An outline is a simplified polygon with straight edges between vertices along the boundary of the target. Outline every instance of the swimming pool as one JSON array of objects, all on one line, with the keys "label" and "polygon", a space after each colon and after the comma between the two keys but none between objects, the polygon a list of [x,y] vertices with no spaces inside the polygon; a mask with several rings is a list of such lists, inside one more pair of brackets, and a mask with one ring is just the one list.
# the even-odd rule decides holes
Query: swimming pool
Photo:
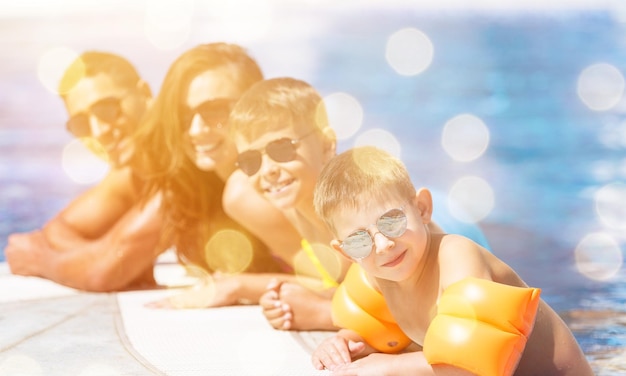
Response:
[{"label": "swimming pool", "polygon": [[[501,14],[465,12],[429,12],[412,9],[386,8],[360,11],[357,18],[349,9],[275,7],[276,22],[262,38],[243,41],[270,77],[288,75],[309,81],[324,95],[341,92],[356,100],[363,110],[362,126],[356,135],[338,143],[340,151],[349,148],[358,137],[380,128],[394,137],[416,183],[445,192],[453,191],[459,181],[483,183],[468,204],[492,197],[493,207],[480,222],[494,252],[517,270],[530,285],[542,287],[544,298],[567,320],[599,375],[616,375],[626,370],[626,314],[626,289],[624,268],[617,264],[610,277],[600,269],[586,276],[577,267],[575,256],[587,234],[602,234],[615,241],[620,258],[626,243],[622,184],[626,181],[626,101],[621,97],[611,108],[592,111],[576,92],[583,70],[600,62],[626,74],[626,24],[608,10]],[[134,34],[139,12],[132,10],[121,17],[105,12],[96,17],[89,12],[63,14],[56,18],[25,16],[6,19],[0,31],[1,60],[0,125],[0,247],[4,248],[7,234],[39,227],[85,187],[71,181],[61,167],[61,152],[70,139],[63,129],[64,113],[61,101],[43,88],[37,78],[37,58],[51,45],[66,44],[78,50],[94,48],[119,52],[134,61],[156,90],[169,63],[180,52],[196,44],[229,37],[211,25],[212,15],[195,14],[192,35],[180,49],[161,51]],[[434,50],[431,63],[420,74],[407,76],[396,73],[385,58],[388,38],[398,30],[413,28],[426,35]],[[441,144],[446,123],[464,113],[483,123],[489,137],[475,141],[487,144],[476,158],[464,162]],[[597,198],[602,188],[612,189],[607,204]],[[110,21],[120,26],[108,33]],[[613,253],[607,260],[620,260]],[[582,254],[593,260],[594,253]]]}]

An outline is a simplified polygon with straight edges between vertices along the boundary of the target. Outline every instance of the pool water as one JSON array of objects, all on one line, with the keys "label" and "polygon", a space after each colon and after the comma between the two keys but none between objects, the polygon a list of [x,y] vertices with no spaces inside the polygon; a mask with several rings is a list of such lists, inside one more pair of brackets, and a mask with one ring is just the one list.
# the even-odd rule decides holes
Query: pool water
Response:
[{"label": "pool water", "polygon": [[[462,177],[476,177],[487,184],[493,195],[493,207],[479,223],[494,253],[515,268],[528,284],[542,288],[542,297],[561,314],[572,329],[598,375],[617,375],[626,371],[626,277],[619,263],[612,274],[590,279],[580,272],[575,262],[575,250],[587,233],[603,233],[615,240],[620,257],[626,243],[625,229],[606,226],[596,211],[595,192],[604,186],[626,182],[626,99],[603,111],[590,110],[577,94],[577,83],[582,70],[596,63],[606,63],[626,75],[626,23],[610,10],[562,11],[497,14],[486,12],[437,12],[391,7],[360,11],[356,17],[351,10],[281,6],[273,10],[278,20],[262,38],[242,42],[265,70],[267,77],[292,76],[310,82],[324,95],[343,91],[359,101],[364,113],[359,135],[380,127],[395,137],[416,184],[447,193]],[[182,51],[199,43],[228,39],[228,33],[213,32],[210,15],[197,12],[189,40],[176,50],[160,51],[135,34],[142,13],[132,9],[120,16],[111,11],[97,15],[90,11],[6,17],[0,25],[0,203],[0,249],[4,248],[8,234],[38,228],[86,187],[73,182],[61,169],[61,150],[71,139],[64,130],[65,113],[61,101],[43,88],[37,77],[38,58],[51,46],[66,45],[78,50],[97,49],[118,52],[133,61],[156,91],[169,63]],[[426,34],[434,47],[432,63],[421,73],[412,77],[397,74],[385,59],[386,41],[393,33],[409,26]],[[482,121],[488,131],[488,146],[481,156],[465,163],[454,160],[441,145],[442,133],[447,121],[460,114],[471,114]],[[357,136],[339,142],[340,152],[352,146]],[[113,33],[110,22],[118,24]]]}]

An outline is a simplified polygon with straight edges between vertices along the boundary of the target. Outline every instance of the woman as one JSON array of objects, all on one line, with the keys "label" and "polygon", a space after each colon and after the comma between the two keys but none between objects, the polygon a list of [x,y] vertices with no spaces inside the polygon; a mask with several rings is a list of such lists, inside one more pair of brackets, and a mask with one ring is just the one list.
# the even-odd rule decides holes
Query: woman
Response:
[{"label": "woman", "polygon": [[[136,144],[141,152],[136,154],[137,162],[145,173],[146,185],[145,198],[159,193],[162,201],[161,206],[166,222],[162,236],[165,242],[173,244],[182,263],[194,265],[214,274],[210,286],[215,295],[196,301],[185,301],[184,306],[219,306],[236,304],[243,301],[256,303],[273,274],[286,271],[269,251],[290,247],[298,248],[299,238],[295,230],[291,236],[288,223],[280,213],[248,186],[246,179],[242,177],[243,185],[238,185],[237,194],[248,202],[252,201],[250,211],[262,211],[267,224],[285,223],[286,237],[278,239],[266,237],[263,225],[251,226],[247,230],[230,218],[223,209],[222,196],[225,182],[236,169],[236,150],[234,144],[228,137],[227,124],[230,111],[235,102],[249,86],[263,78],[261,71],[255,61],[239,46],[222,43],[215,43],[196,46],[182,54],[170,67],[152,107],[135,134]],[[240,272],[268,273],[261,278]]]}]

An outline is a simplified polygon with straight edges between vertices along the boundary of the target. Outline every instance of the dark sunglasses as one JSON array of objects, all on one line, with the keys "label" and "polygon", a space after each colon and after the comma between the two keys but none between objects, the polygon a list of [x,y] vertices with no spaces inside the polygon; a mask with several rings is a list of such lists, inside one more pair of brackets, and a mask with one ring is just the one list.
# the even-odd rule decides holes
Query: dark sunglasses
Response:
[{"label": "dark sunglasses", "polygon": [[91,127],[89,117],[91,115],[108,124],[112,124],[116,122],[122,114],[121,101],[119,98],[109,97],[100,100],[92,104],[87,111],[79,113],[71,117],[66,123],[66,129],[76,137],[82,138],[92,136]]},{"label": "dark sunglasses", "polygon": [[[370,232],[365,229],[359,229],[350,234],[342,241],[340,246],[346,254],[354,259],[362,259],[368,256],[374,248],[374,239]],[[407,218],[403,208],[396,208],[388,211],[379,217],[375,225],[380,233],[389,238],[397,238],[404,234],[407,228]]]},{"label": "dark sunglasses", "polygon": [[249,176],[256,174],[260,169],[262,162],[262,155],[266,154],[273,160],[277,162],[287,162],[295,160],[297,155],[296,151],[300,141],[306,137],[314,133],[317,129],[315,129],[310,132],[302,136],[298,139],[282,138],[270,142],[265,146],[264,151],[260,150],[247,150],[237,155],[237,166],[245,173]]},{"label": "dark sunglasses", "polygon": [[184,114],[183,121],[187,126],[191,125],[192,120],[196,114],[200,115],[204,123],[211,127],[216,127],[220,128],[228,123],[229,114],[237,101],[233,99],[222,98],[218,99],[208,100],[203,102],[194,108],[187,108]]}]

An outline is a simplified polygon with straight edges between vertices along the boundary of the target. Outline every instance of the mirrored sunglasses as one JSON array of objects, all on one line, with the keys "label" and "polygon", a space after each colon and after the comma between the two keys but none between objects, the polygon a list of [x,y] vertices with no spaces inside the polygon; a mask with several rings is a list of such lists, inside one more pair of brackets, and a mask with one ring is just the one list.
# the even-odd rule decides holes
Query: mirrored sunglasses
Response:
[{"label": "mirrored sunglasses", "polygon": [[92,104],[87,111],[76,114],[69,119],[66,123],[66,128],[70,133],[79,138],[92,136],[91,126],[89,117],[92,115],[99,119],[99,120],[108,124],[114,124],[122,114],[121,101],[119,98],[109,97],[100,100]]},{"label": "mirrored sunglasses", "polygon": [[[362,259],[368,256],[374,248],[374,239],[370,232],[365,229],[359,229],[350,234],[342,241],[340,246],[346,254],[354,259]],[[379,217],[375,225],[380,233],[389,238],[397,238],[404,234],[407,228],[407,217],[402,207],[390,210]]]},{"label": "mirrored sunglasses", "polygon": [[203,102],[194,108],[193,109],[187,108],[184,114],[183,123],[189,126],[196,114],[200,116],[205,124],[211,127],[216,127],[220,128],[228,123],[228,119],[231,111],[237,100],[226,98],[221,98],[219,99],[214,99]]},{"label": "mirrored sunglasses", "polygon": [[281,138],[270,142],[265,146],[264,150],[247,150],[237,155],[237,166],[245,173],[249,176],[256,174],[260,169],[262,162],[262,155],[267,154],[270,158],[276,162],[287,162],[295,160],[297,155],[297,148],[301,140],[314,133],[318,129],[315,129],[297,139]]}]

